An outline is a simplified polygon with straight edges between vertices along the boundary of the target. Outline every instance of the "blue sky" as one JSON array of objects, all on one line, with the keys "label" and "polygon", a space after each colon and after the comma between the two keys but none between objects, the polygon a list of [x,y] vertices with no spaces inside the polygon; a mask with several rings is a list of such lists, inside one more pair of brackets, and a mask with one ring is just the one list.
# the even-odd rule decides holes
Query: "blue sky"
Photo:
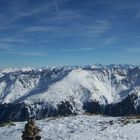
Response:
[{"label": "blue sky", "polygon": [[60,65],[81,65],[98,63],[107,64],[140,64],[140,7],[140,0],[0,0],[0,67],[15,67],[30,66],[34,67]]}]

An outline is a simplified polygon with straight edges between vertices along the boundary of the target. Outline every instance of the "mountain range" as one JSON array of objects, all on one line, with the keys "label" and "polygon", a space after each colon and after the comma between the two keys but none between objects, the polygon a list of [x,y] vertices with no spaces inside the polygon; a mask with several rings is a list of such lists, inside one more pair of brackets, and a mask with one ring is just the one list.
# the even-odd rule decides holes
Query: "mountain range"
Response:
[{"label": "mountain range", "polygon": [[131,65],[107,65],[95,64],[97,65],[77,66],[46,67],[36,69],[32,68],[14,68],[0,69],[0,122],[12,120],[13,121],[22,121],[26,120],[30,117],[36,117],[37,119],[41,119],[47,117],[63,115],[62,116],[90,113],[100,114],[112,116],[116,116],[135,115],[140,114],[140,67]]}]

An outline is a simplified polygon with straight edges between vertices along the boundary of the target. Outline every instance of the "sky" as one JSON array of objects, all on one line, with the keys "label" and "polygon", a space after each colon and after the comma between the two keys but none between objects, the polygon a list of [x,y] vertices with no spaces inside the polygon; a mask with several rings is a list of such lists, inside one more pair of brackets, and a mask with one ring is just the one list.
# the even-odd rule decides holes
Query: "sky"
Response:
[{"label": "sky", "polygon": [[140,1],[139,0],[0,0],[0,67],[24,67],[28,66],[35,67],[49,66],[68,65],[85,65],[98,63],[103,64],[133,64],[139,65],[140,63]]}]

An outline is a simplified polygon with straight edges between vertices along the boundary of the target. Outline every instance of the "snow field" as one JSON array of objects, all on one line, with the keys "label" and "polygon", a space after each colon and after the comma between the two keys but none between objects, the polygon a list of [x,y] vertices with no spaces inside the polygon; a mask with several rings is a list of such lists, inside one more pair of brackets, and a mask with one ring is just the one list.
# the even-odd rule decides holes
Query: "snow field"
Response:
[{"label": "snow field", "polygon": [[[42,140],[139,140],[140,136],[140,123],[135,123],[131,122],[125,125],[120,121],[119,122],[120,118],[107,117],[99,116],[95,116],[77,115],[79,116],[74,116],[58,118],[50,118],[42,120],[36,121],[37,126],[42,130],[41,132]],[[24,126],[26,122],[16,122],[15,125],[0,127],[0,140],[20,140],[21,138],[22,133],[21,132],[24,128]],[[114,123],[112,125],[110,121]]]}]

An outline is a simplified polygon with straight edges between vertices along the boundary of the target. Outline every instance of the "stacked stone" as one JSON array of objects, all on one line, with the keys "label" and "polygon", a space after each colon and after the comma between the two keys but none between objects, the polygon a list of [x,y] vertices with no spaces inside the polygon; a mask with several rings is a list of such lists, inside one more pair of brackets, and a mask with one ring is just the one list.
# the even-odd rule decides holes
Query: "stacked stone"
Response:
[{"label": "stacked stone", "polygon": [[36,126],[35,125],[35,121],[32,119],[30,119],[25,126],[25,130],[23,131],[22,140],[39,140],[42,138],[39,136],[39,132],[42,131]]}]

